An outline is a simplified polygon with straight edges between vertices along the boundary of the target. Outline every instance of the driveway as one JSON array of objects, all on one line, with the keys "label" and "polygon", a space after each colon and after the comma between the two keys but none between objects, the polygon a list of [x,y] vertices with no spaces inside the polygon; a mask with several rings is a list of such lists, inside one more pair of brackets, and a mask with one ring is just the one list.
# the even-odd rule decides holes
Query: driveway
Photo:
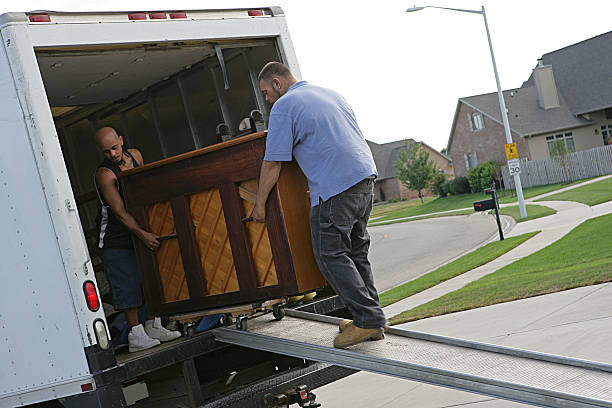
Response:
[{"label": "driveway", "polygon": [[371,236],[370,260],[372,264],[376,287],[381,292],[422,275],[476,247],[497,233],[497,225],[494,217],[481,213],[476,213],[468,216],[452,216],[420,220],[367,228]]}]

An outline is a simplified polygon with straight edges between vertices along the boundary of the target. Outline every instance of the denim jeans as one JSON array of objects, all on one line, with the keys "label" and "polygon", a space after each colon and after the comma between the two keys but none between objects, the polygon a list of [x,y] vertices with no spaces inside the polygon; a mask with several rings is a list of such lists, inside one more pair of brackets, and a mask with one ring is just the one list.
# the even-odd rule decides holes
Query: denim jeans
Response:
[{"label": "denim jeans", "polygon": [[374,286],[372,271],[368,256],[370,237],[366,228],[372,206],[374,178],[366,178],[347,190],[311,208],[310,220],[313,248],[317,263],[328,283],[342,299],[353,316],[354,324],[358,327],[367,329],[383,327],[387,322],[380,305],[377,291]]},{"label": "denim jeans", "polygon": [[143,302],[140,277],[136,262],[134,250],[128,249],[120,249],[106,248],[100,252],[107,278],[111,286],[111,290],[113,297],[113,305],[116,310],[123,310],[141,306]]}]

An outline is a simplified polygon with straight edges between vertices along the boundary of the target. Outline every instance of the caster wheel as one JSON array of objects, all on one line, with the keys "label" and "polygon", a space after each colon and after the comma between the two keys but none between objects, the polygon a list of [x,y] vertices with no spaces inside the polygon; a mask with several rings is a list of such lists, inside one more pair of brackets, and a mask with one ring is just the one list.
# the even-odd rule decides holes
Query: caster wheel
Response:
[{"label": "caster wheel", "polygon": [[194,335],[195,331],[195,324],[193,323],[186,323],[183,325],[182,332],[184,337],[189,337]]},{"label": "caster wheel", "polygon": [[279,321],[283,319],[284,318],[286,314],[285,309],[283,306],[274,306],[273,309],[273,315],[275,319],[275,320]]},{"label": "caster wheel", "polygon": [[228,326],[233,324],[234,322],[233,316],[231,314],[227,313],[228,314],[224,314],[221,319],[221,324],[224,326]]},{"label": "caster wheel", "polygon": [[239,317],[236,322],[236,328],[237,330],[246,331],[247,329],[247,323],[248,321],[246,317]]}]

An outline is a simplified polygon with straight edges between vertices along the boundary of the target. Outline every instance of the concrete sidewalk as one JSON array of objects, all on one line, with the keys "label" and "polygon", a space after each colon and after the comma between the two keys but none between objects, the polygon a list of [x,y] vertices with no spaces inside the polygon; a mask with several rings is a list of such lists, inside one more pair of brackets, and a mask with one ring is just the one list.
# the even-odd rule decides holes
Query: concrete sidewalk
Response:
[{"label": "concrete sidewalk", "polygon": [[[558,201],[541,201],[537,203],[557,210],[556,214],[520,223],[513,225],[511,231],[505,233],[506,238],[534,231],[541,231],[539,234],[498,258],[488,263],[417,294],[388,306],[383,309],[388,318],[437,298],[462,287],[469,283],[495,271],[517,260],[536,252],[557,241],[587,219],[606,214],[612,213],[612,202],[603,203],[592,207],[576,202]],[[612,177],[612,175],[598,178],[553,192],[565,191],[608,178]],[[534,197],[525,201],[530,202],[552,195],[549,193]]]}]

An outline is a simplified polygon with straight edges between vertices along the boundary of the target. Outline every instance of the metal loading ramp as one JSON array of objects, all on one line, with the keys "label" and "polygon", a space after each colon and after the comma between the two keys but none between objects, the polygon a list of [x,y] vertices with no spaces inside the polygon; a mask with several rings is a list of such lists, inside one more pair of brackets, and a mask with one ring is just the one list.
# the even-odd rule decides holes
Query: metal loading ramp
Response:
[{"label": "metal loading ramp", "polygon": [[265,316],[250,320],[246,331],[233,328],[221,328],[213,330],[216,341],[317,361],[331,363],[335,365],[438,385],[544,407],[612,407],[612,365],[487,344],[393,328],[388,329],[384,340],[363,343],[344,350],[332,348],[333,339],[338,331],[337,326],[342,319],[287,309],[287,315],[282,321],[274,321],[271,317]]}]

